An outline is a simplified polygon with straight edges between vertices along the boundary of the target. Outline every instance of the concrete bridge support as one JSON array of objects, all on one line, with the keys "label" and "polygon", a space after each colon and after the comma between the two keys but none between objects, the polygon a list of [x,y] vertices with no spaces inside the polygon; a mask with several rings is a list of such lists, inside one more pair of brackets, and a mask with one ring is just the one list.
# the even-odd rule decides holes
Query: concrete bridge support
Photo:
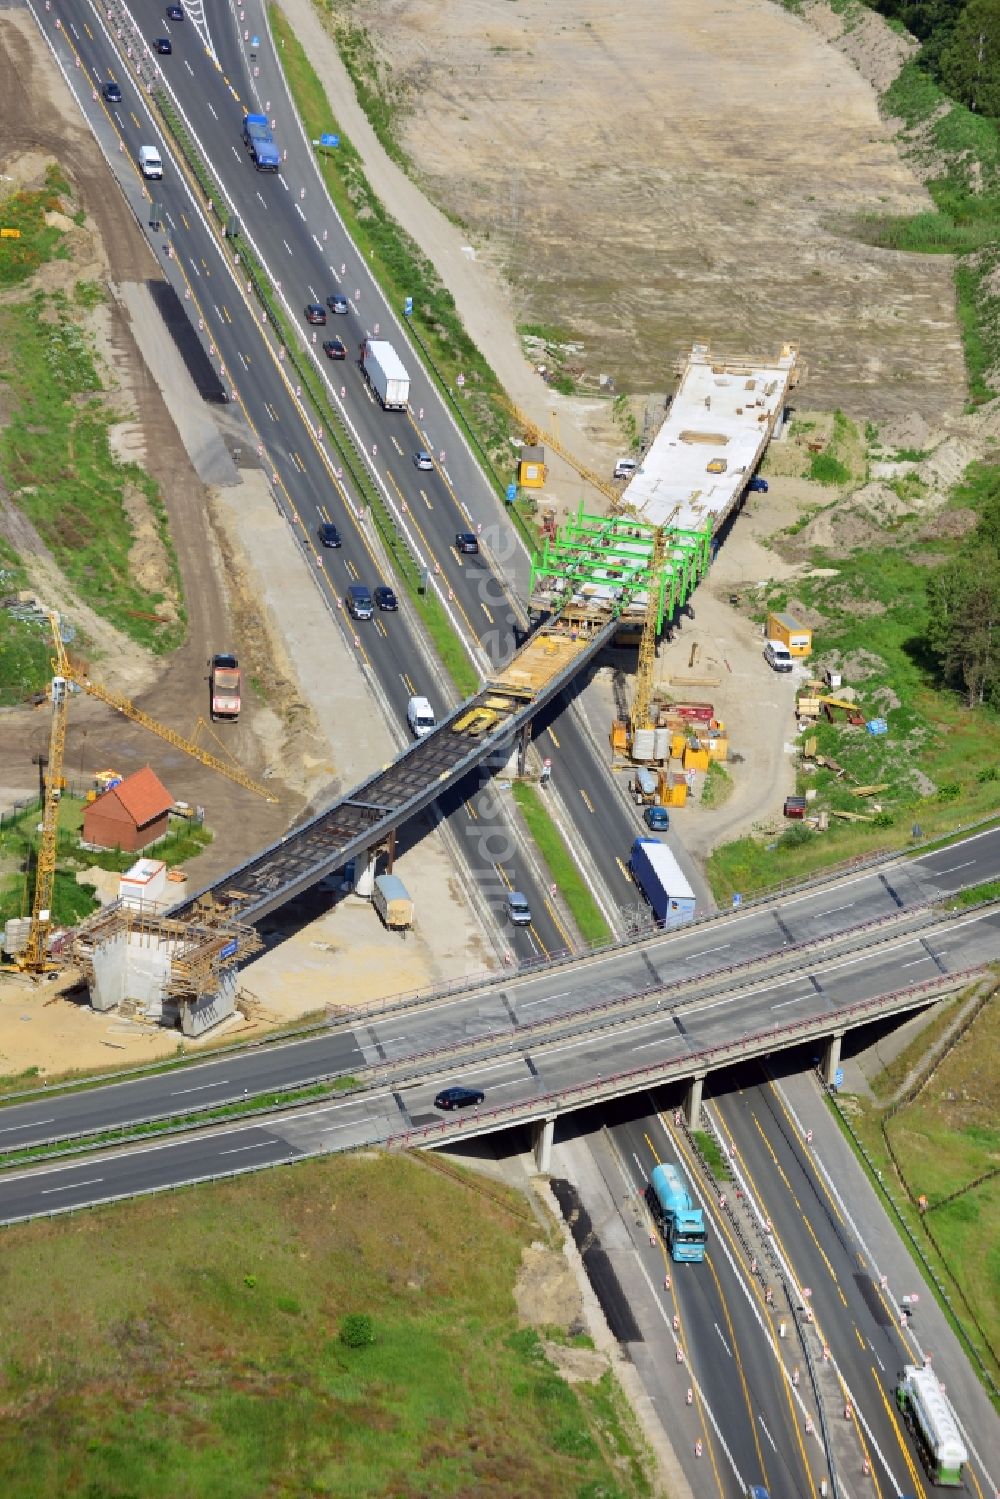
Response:
[{"label": "concrete bridge support", "polygon": [[554,1135],[555,1116],[534,1122],[532,1134],[532,1141],[537,1171],[541,1174],[548,1174],[551,1169],[551,1154]]},{"label": "concrete bridge support", "polygon": [[824,1054],[822,1068],[822,1075],[824,1083],[829,1087],[835,1086],[837,1070],[840,1068],[843,1031],[835,1031],[827,1043]]},{"label": "concrete bridge support", "polygon": [[376,865],[376,849],[372,848],[356,855],[354,861],[354,894],[370,900],[373,894]]},{"label": "concrete bridge support", "polygon": [[705,1073],[695,1075],[691,1080],[688,1089],[685,1107],[687,1125],[689,1129],[694,1130],[700,1128],[703,1087]]},{"label": "concrete bridge support", "polygon": [[180,1020],[182,1033],[188,1037],[197,1037],[234,1013],[239,977],[238,971],[234,967],[219,974],[217,987],[214,992],[200,995],[194,1000],[182,1000],[180,1004]]}]

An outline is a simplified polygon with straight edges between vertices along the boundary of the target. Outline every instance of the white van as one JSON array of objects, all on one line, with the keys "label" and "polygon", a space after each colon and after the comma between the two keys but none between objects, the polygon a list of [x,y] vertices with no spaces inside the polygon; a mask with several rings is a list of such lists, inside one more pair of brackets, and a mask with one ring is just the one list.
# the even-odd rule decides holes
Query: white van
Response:
[{"label": "white van", "polygon": [[407,709],[407,721],[411,731],[416,738],[420,738],[430,733],[436,726],[436,721],[430,704],[427,698],[423,696],[414,696],[409,699]]},{"label": "white van", "polygon": [[139,163],[142,174],[146,179],[161,179],[163,175],[162,161],[158,151],[154,146],[141,146],[139,153]]}]

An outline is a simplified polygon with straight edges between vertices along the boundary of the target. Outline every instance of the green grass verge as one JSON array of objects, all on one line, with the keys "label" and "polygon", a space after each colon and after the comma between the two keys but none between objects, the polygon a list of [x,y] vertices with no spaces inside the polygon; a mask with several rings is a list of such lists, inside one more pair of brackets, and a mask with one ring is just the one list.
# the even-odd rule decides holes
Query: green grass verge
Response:
[{"label": "green grass verge", "polygon": [[[651,1491],[613,1382],[572,1388],[557,1375],[533,1330],[519,1327],[512,1291],[524,1249],[539,1231],[515,1194],[494,1187],[490,1195],[402,1156],[340,1157],[100,1210],[63,1222],[18,1225],[4,1231],[5,1292],[0,1314],[6,1399],[17,1402],[18,1419],[0,1429],[0,1486],[23,1499],[73,1491],[170,1499],[182,1494],[244,1499],[264,1494],[382,1496],[500,1494],[515,1499],[644,1499]],[[349,1347],[350,1318],[370,1317],[372,1341]]]},{"label": "green grass verge", "polygon": [[[44,689],[52,674],[51,663],[52,648],[48,621],[40,625],[31,621],[16,619],[4,608],[0,613],[0,707],[18,704]],[[18,555],[4,537],[0,536],[0,597],[12,595],[29,588],[29,577]]]},{"label": "green grass verge", "polygon": [[573,917],[580,934],[588,945],[600,945],[612,941],[612,934],[576,865],[574,859],[551,817],[537,788],[530,783],[518,781],[513,783],[513,795],[533,839]]},{"label": "green grass verge", "polygon": [[[79,315],[93,297],[38,291],[26,300],[0,304],[0,377],[5,387],[5,421],[0,434],[0,474],[13,501],[36,528],[78,595],[131,639],[160,654],[174,649],[184,637],[181,583],[158,487],[138,465],[118,462],[110,448],[110,430],[119,417],[109,408]],[[157,610],[166,597],[137,586],[131,571],[133,531],[126,507],[126,489],[140,492],[150,512],[169,563],[171,616],[157,622]],[[10,283],[57,254],[62,244],[43,223],[26,231],[23,241],[0,240],[0,285]],[[24,217],[57,206],[65,214],[69,208],[51,188],[38,194],[15,194]],[[35,664],[35,652],[29,649],[20,666],[3,667],[7,691]]]},{"label": "green grass verge", "polygon": [[703,805],[710,808],[717,808],[724,804],[732,794],[734,786],[731,776],[722,764],[712,761],[709,765],[703,785],[700,801]]},{"label": "green grass verge", "polygon": [[[995,1171],[1000,1142],[997,1116],[1000,1094],[994,1060],[1000,1040],[1000,1010],[994,994],[944,1057],[930,1066],[929,1047],[954,1014],[954,1006],[893,1061],[892,1069],[874,1079],[875,1098],[847,1098],[841,1104],[917,1243],[948,1290],[952,1305],[944,1308],[953,1321],[960,1323],[994,1380],[1000,1383],[1000,1183]],[[893,1109],[879,1101],[912,1073],[930,1075],[913,1098]],[[921,1214],[916,1199],[927,1197],[928,1210]]]},{"label": "green grass verge", "polygon": [[729,1181],[731,1177],[731,1170],[728,1162],[714,1136],[709,1132],[702,1130],[694,1130],[693,1135],[694,1141],[716,1179],[721,1182]]}]

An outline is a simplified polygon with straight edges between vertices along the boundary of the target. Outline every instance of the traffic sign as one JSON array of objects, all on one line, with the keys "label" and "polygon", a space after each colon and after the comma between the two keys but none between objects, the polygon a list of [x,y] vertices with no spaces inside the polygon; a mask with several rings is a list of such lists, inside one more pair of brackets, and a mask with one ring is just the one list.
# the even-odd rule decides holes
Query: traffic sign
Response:
[{"label": "traffic sign", "polygon": [[407,296],[404,300],[403,311],[405,316],[410,317],[413,312],[413,297]]},{"label": "traffic sign", "polygon": [[258,36],[253,36],[250,43],[251,47],[255,50],[259,48],[260,44],[260,40]]},{"label": "traffic sign", "polygon": [[741,894],[735,891],[732,895],[732,905],[733,909],[739,908],[741,904],[742,898]]},{"label": "traffic sign", "polygon": [[323,147],[338,149],[341,141],[339,134],[333,133],[321,133],[319,144]]},{"label": "traffic sign", "polygon": [[844,1068],[838,1067],[835,1072],[834,1081],[834,1086],[839,1088],[843,1085],[844,1079]]},{"label": "traffic sign", "polygon": [[512,482],[507,485],[506,492],[506,502],[509,504],[513,504],[517,497],[517,484]]}]

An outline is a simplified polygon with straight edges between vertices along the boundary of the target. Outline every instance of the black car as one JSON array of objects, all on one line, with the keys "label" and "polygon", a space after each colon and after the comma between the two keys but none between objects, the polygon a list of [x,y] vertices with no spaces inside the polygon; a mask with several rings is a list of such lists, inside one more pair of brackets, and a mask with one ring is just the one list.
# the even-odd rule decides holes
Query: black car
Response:
[{"label": "black car", "polygon": [[340,534],[335,524],[325,521],[319,528],[318,534],[322,546],[332,548],[339,548],[342,544]]},{"label": "black car", "polygon": [[473,533],[467,532],[465,533],[457,533],[455,539],[455,546],[458,552],[465,554],[478,554],[479,550],[479,542],[477,536]]},{"label": "black car", "polygon": [[484,1091],[463,1086],[451,1086],[438,1093],[434,1100],[434,1107],[446,1111],[464,1107],[481,1105],[484,1101]]},{"label": "black car", "polygon": [[331,294],[327,299],[327,306],[334,314],[346,314],[349,310],[349,303],[345,294]]},{"label": "black car", "polygon": [[115,80],[110,80],[103,86],[103,96],[106,101],[113,103],[122,103],[122,91],[120,86]]},{"label": "black car", "polygon": [[184,21],[184,12],[182,6],[178,4],[167,5],[166,12],[168,19],[175,21]]},{"label": "black car", "polygon": [[386,585],[377,585],[373,591],[376,608],[386,612],[395,612],[398,608],[397,598],[392,588]]},{"label": "black car", "polygon": [[345,360],[347,356],[347,349],[343,340],[337,337],[323,341],[323,350],[327,357],[333,360]]},{"label": "black car", "polygon": [[326,310],[319,304],[307,304],[304,310],[304,314],[307,322],[312,325],[325,325],[327,321],[327,317]]},{"label": "black car", "polygon": [[172,43],[170,39],[165,37],[159,37],[154,40],[154,46],[157,53],[161,55],[170,55],[172,52]]}]

